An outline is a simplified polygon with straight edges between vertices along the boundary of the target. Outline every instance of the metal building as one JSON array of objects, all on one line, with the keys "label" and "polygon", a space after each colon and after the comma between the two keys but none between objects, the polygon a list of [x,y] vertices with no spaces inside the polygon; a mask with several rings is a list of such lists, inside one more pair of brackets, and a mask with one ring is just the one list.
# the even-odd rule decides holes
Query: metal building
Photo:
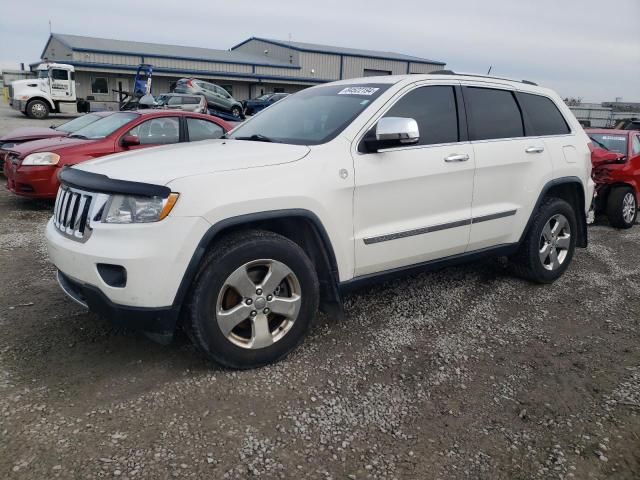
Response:
[{"label": "metal building", "polygon": [[426,73],[444,68],[446,63],[390,52],[372,51],[252,37],[228,50],[223,50],[148,43],[52,33],[47,42],[41,56],[45,60],[74,65],[76,72],[76,86],[79,97],[88,99],[94,104],[103,103],[106,108],[116,108],[114,104],[118,98],[117,89],[128,91],[132,88],[134,74],[139,63],[154,65],[153,94],[169,92],[172,83],[182,77],[194,77],[213,82],[227,89],[236,99],[241,100],[271,92],[295,92],[308,86],[336,80],[373,75],[416,73]]}]

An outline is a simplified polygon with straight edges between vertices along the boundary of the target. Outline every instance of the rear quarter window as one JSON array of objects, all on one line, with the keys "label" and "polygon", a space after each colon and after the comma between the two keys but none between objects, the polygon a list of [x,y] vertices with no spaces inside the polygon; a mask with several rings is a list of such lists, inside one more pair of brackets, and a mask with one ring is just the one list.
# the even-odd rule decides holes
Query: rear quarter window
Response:
[{"label": "rear quarter window", "polygon": [[465,87],[464,92],[465,102],[468,106],[469,114],[469,132],[471,141],[480,140],[524,137],[523,119],[518,105],[512,91],[479,87]]},{"label": "rear quarter window", "polygon": [[570,133],[570,129],[563,116],[553,101],[546,97],[539,95],[522,93],[518,93],[517,97],[530,125],[532,132],[527,131],[527,136],[538,136],[561,135]]}]

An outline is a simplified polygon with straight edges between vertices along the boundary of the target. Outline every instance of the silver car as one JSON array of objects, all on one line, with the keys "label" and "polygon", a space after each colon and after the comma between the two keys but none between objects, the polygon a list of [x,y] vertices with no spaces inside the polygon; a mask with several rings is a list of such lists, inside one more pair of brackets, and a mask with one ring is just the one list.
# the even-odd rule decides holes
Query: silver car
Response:
[{"label": "silver car", "polygon": [[241,103],[230,95],[225,89],[215,84],[192,78],[184,78],[177,81],[173,92],[188,94],[197,94],[204,95],[210,108],[215,110],[219,110],[231,113],[234,117],[243,118],[243,107]]},{"label": "silver car", "polygon": [[162,108],[180,110],[201,113],[208,113],[206,98],[202,95],[171,93],[166,93],[168,94],[163,94],[157,97],[155,107]]}]

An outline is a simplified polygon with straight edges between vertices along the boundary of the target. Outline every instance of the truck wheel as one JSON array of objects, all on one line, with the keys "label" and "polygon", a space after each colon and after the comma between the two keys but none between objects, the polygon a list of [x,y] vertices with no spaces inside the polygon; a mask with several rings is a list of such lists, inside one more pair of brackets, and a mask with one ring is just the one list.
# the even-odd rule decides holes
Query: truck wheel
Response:
[{"label": "truck wheel", "polygon": [[31,100],[27,105],[26,112],[28,117],[38,119],[44,119],[48,117],[50,112],[50,108],[44,101],[40,100]]},{"label": "truck wheel", "polygon": [[565,201],[557,198],[549,198],[543,203],[535,214],[531,225],[522,245],[512,259],[513,270],[520,276],[537,283],[551,283],[560,277],[566,270],[571,262],[575,249],[577,229],[576,215],[571,205]]},{"label": "truck wheel", "polygon": [[300,246],[286,238],[271,232],[255,230],[227,237],[212,250],[203,263],[194,285],[188,307],[189,333],[197,347],[211,359],[227,367],[241,369],[259,367],[279,360],[294,350],[306,335],[317,311],[319,298],[319,286],[314,266]]},{"label": "truck wheel", "polygon": [[637,215],[637,206],[635,194],[633,189],[629,187],[615,187],[608,196],[606,209],[608,218],[611,225],[616,228],[623,229],[631,228],[635,223]]}]

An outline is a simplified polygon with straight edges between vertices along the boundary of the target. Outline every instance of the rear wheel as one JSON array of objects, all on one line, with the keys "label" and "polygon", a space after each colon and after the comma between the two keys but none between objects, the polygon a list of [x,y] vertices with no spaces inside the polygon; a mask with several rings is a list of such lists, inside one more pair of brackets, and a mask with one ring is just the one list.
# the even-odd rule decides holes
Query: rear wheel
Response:
[{"label": "rear wheel", "polygon": [[46,102],[39,100],[32,100],[27,104],[26,113],[28,117],[33,118],[40,119],[44,119],[48,117],[50,112],[50,109]]},{"label": "rear wheel", "polygon": [[512,259],[515,272],[521,276],[537,283],[551,283],[560,277],[566,270],[571,262],[575,249],[577,228],[576,215],[571,205],[565,201],[557,198],[549,198],[544,202],[536,213],[532,223],[523,243],[516,254]]},{"label": "rear wheel", "polygon": [[635,223],[637,215],[637,206],[635,193],[633,189],[629,187],[615,187],[610,193],[607,200],[607,216],[611,225],[616,228],[625,229],[631,228]]},{"label": "rear wheel", "polygon": [[242,115],[242,111],[241,107],[237,106],[233,106],[231,110],[232,115],[235,117],[240,118]]},{"label": "rear wheel", "polygon": [[318,279],[313,265],[302,249],[289,239],[273,233],[264,231],[252,231],[228,237],[215,247],[207,257],[197,278],[189,304],[190,335],[195,344],[210,358],[219,363],[232,368],[254,368],[279,360],[296,348],[308,331],[317,310],[319,297]]}]

